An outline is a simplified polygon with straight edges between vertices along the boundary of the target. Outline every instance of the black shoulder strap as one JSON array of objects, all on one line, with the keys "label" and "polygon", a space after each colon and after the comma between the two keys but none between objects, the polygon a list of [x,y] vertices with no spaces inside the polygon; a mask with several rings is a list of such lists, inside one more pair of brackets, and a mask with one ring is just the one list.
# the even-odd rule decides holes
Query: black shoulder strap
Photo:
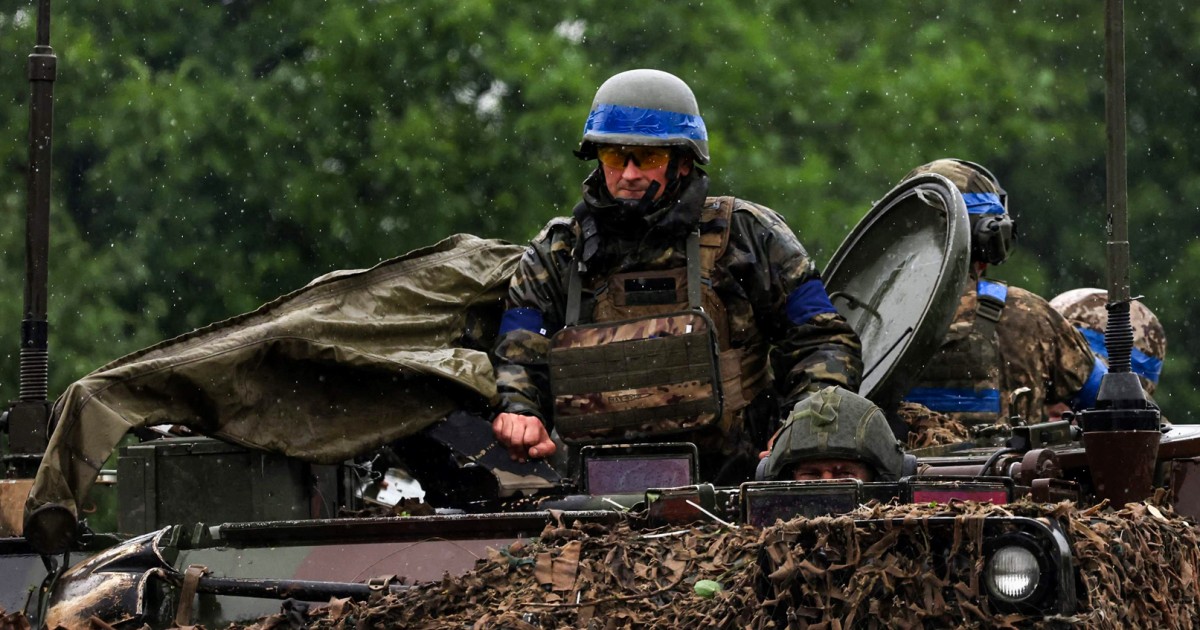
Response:
[{"label": "black shoulder strap", "polygon": [[[700,231],[696,229],[688,235],[686,247],[687,262],[688,296],[689,308],[702,311],[700,237]],[[564,326],[575,326],[579,321],[581,306],[582,283],[580,275],[580,263],[572,259],[570,266],[567,294],[567,302],[564,320]]]},{"label": "black shoulder strap", "polygon": [[579,320],[581,305],[581,295],[582,291],[580,273],[579,268],[581,263],[571,259],[568,286],[567,302],[564,322],[564,326],[568,327],[576,325]]},{"label": "black shoulder strap", "polygon": [[1006,304],[1008,286],[1004,283],[984,279],[980,279],[977,283],[976,325],[990,336],[1001,317]]},{"label": "black shoulder strap", "polygon": [[686,248],[687,262],[687,287],[689,307],[694,310],[702,310],[701,291],[701,266],[700,243],[700,232],[698,228],[688,235]]}]

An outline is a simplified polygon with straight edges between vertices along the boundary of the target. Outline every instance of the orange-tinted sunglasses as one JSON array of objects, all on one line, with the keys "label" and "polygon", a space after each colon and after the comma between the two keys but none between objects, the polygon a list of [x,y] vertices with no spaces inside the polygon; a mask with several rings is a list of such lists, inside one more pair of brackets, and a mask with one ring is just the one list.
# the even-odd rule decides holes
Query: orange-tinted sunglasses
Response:
[{"label": "orange-tinted sunglasses", "polygon": [[654,169],[667,165],[671,156],[671,151],[669,147],[603,145],[597,148],[597,154],[601,163],[611,168],[618,169],[624,169],[628,161],[632,159],[635,165],[642,169]]}]

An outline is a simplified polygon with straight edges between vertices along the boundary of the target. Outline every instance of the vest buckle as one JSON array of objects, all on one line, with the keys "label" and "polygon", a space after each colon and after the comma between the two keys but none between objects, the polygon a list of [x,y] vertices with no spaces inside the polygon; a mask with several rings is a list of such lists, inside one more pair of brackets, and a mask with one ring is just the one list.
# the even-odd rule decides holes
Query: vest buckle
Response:
[{"label": "vest buckle", "polygon": [[991,295],[985,294],[979,294],[977,297],[977,307],[976,311],[978,315],[994,323],[998,322],[1005,306],[1005,302]]}]

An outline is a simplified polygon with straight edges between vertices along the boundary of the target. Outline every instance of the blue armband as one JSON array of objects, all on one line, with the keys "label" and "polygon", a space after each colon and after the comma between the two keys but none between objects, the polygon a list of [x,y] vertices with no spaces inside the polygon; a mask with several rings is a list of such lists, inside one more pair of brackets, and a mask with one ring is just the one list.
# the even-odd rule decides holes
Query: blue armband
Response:
[{"label": "blue armband", "polygon": [[821,280],[813,279],[801,284],[788,295],[786,305],[786,315],[791,322],[796,325],[803,325],[819,314],[837,312],[832,303]]},{"label": "blue armband", "polygon": [[499,332],[500,336],[516,330],[527,330],[538,334],[545,335],[543,316],[540,310],[526,307],[508,309],[502,316]]},{"label": "blue armband", "polygon": [[945,388],[921,387],[911,389],[905,396],[906,401],[920,404],[931,410],[944,413],[968,412],[979,413],[1000,413],[1001,409],[1000,391],[993,389]]}]

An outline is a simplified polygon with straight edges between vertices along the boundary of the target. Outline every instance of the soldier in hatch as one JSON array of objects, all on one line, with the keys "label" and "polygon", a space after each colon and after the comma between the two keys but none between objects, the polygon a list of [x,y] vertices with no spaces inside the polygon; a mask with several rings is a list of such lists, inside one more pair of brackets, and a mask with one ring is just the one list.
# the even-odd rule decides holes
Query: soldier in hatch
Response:
[{"label": "soldier in hatch", "polygon": [[[1051,300],[1050,305],[1058,312],[1086,338],[1094,354],[1107,364],[1108,352],[1104,335],[1108,319],[1107,303],[1108,299],[1107,291],[1095,288],[1081,288],[1064,292]],[[1131,352],[1131,368],[1139,377],[1146,393],[1151,396],[1157,387],[1167,347],[1164,328],[1151,310],[1139,301],[1133,300],[1130,306],[1130,319],[1133,330],[1133,348]],[[1048,416],[1057,417],[1070,407],[1062,403],[1048,407]]]},{"label": "soldier in hatch", "polygon": [[773,439],[771,452],[764,459],[758,474],[759,479],[801,481],[839,479],[858,479],[862,481],[894,481],[915,470],[915,458],[904,454],[881,410],[867,399],[844,389],[832,387],[822,390],[798,404]]},{"label": "soldier in hatch", "polygon": [[[570,217],[552,220],[530,244],[513,278],[495,355],[501,409],[494,421],[494,433],[516,459],[547,457],[556,451],[552,428],[568,443],[644,440],[693,441],[701,451],[701,470],[706,480],[735,483],[752,475],[758,452],[779,421],[781,403],[786,410],[817,389],[834,384],[856,390],[862,369],[860,343],[854,331],[834,309],[815,266],[779,213],[742,199],[708,196],[709,179],[700,166],[709,162],[707,132],[692,91],[682,80],[666,72],[642,69],[615,74],[597,90],[576,156],[597,162]],[[703,331],[712,332],[714,351],[686,340]]]},{"label": "soldier in hatch", "polygon": [[[1007,194],[990,171],[977,164],[955,159],[941,159],[914,169],[905,179],[923,173],[936,173],[949,179],[962,194],[968,210],[971,229],[971,273],[950,328],[940,348],[921,373],[916,384],[906,395],[906,400],[948,415],[967,426],[1000,422],[1018,414],[1028,422],[1042,422],[1046,406],[1061,403],[1077,406],[1092,406],[1107,366],[1094,357],[1084,338],[1042,298],[1027,291],[985,278],[987,267],[1005,261],[1015,240],[1014,224],[1008,213]],[[1013,401],[1013,393],[1024,387],[1030,391]]]}]

